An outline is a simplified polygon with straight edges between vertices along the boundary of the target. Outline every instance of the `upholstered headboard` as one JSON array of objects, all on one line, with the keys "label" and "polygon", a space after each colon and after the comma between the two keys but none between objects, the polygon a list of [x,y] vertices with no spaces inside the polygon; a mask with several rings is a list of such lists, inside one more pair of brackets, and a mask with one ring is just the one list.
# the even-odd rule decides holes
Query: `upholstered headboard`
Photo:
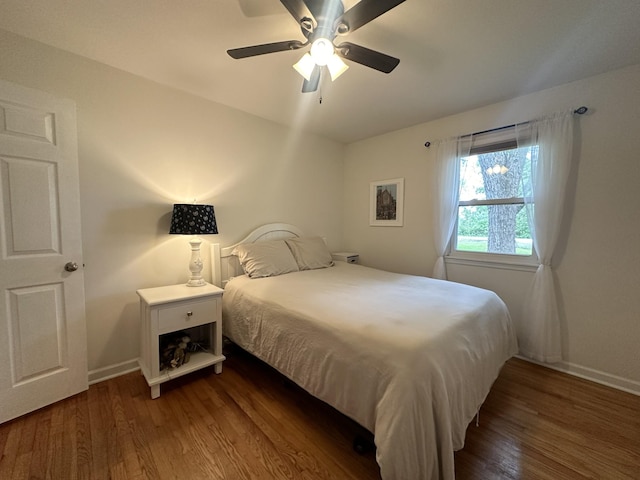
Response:
[{"label": "upholstered headboard", "polygon": [[219,244],[211,244],[212,278],[212,283],[223,288],[229,279],[233,277],[244,273],[237,257],[230,254],[236,246],[245,243],[253,243],[261,241],[283,239],[294,237],[300,237],[304,235],[301,229],[294,225],[283,223],[274,223],[261,226],[254,230],[239,242],[228,247],[220,248]]}]

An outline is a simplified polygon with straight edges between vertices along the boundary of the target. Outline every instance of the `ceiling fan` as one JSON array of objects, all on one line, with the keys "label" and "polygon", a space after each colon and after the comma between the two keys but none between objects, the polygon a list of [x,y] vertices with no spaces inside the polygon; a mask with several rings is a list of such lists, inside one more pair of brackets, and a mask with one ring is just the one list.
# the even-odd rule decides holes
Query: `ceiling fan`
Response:
[{"label": "ceiling fan", "polygon": [[349,67],[341,59],[346,59],[385,73],[390,73],[399,63],[399,59],[349,42],[334,43],[335,38],[352,32],[361,27],[405,1],[406,0],[361,0],[346,12],[341,0],[280,0],[299,25],[306,41],[291,40],[231,49],[226,51],[232,58],[239,59],[283,51],[300,49],[311,44],[310,52],[305,54],[293,67],[305,78],[301,92],[313,92],[318,88],[322,67],[327,66],[333,81]]}]

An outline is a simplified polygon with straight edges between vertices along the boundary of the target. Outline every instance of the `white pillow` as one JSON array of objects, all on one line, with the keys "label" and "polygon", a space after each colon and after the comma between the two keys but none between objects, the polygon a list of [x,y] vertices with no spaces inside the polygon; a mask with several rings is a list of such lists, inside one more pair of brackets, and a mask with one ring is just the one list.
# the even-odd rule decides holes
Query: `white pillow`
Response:
[{"label": "white pillow", "polygon": [[323,239],[319,237],[299,237],[285,240],[293,255],[298,266],[299,270],[309,270],[329,267],[334,265],[332,257]]},{"label": "white pillow", "polygon": [[245,272],[251,278],[275,276],[300,270],[291,252],[283,240],[273,240],[269,241],[259,242],[239,245],[233,250],[232,254],[237,256]]}]

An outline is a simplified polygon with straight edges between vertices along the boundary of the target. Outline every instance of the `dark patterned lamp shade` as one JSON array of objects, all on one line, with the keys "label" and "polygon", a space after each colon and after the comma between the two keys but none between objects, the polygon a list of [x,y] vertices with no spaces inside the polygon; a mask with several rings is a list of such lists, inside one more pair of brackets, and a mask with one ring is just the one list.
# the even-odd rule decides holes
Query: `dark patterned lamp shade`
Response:
[{"label": "dark patterned lamp shade", "polygon": [[213,234],[218,234],[214,208],[212,205],[193,204],[174,204],[170,230],[170,234],[196,235]]}]

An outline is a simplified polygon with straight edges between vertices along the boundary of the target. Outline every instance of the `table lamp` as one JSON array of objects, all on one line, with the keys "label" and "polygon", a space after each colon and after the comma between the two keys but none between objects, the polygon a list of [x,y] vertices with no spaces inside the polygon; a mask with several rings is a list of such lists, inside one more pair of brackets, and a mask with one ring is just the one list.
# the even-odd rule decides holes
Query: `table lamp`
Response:
[{"label": "table lamp", "polygon": [[174,204],[171,221],[170,234],[195,235],[189,242],[191,246],[191,256],[189,267],[191,275],[186,285],[192,287],[203,286],[207,284],[201,275],[203,265],[200,255],[200,247],[202,240],[196,235],[214,234],[218,233],[213,205],[191,204]]}]

